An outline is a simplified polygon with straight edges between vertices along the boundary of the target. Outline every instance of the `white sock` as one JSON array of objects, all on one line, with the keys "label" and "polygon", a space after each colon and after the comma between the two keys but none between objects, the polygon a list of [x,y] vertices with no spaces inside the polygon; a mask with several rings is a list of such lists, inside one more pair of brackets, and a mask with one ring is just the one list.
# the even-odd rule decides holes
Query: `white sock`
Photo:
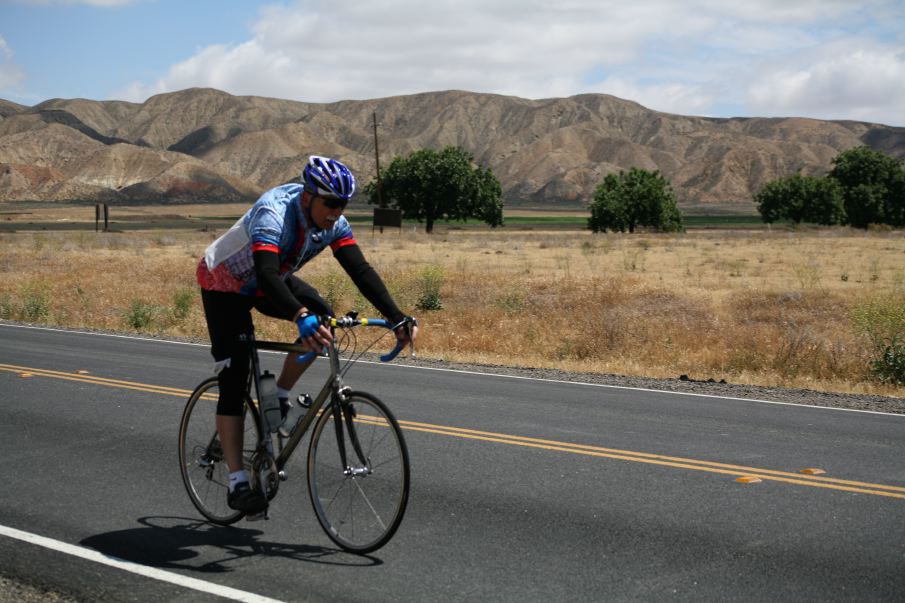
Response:
[{"label": "white sock", "polygon": [[278,398],[281,399],[288,399],[290,395],[290,390],[285,389],[280,387],[277,388]]},{"label": "white sock", "polygon": [[229,483],[228,488],[229,492],[232,492],[237,484],[243,482],[247,482],[248,478],[246,473],[244,469],[229,474]]}]

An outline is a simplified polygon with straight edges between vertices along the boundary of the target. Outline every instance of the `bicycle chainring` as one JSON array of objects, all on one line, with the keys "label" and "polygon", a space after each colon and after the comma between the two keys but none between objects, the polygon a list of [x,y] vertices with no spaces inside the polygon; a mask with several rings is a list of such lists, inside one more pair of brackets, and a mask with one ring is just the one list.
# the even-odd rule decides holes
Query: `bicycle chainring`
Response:
[{"label": "bicycle chainring", "polygon": [[268,501],[272,500],[276,496],[280,482],[278,469],[275,461],[273,457],[266,453],[258,452],[253,455],[251,464],[253,474],[252,478],[257,486],[265,493]]}]

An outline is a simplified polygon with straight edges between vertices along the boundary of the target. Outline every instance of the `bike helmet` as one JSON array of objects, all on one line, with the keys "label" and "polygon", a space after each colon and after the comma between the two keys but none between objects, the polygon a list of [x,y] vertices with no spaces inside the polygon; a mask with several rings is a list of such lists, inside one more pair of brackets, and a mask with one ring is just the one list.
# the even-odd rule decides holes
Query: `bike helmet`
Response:
[{"label": "bike helmet", "polygon": [[355,189],[355,178],[349,169],[343,164],[333,159],[320,156],[311,156],[302,173],[302,178],[306,190],[313,195],[336,198],[347,201],[353,196]]}]

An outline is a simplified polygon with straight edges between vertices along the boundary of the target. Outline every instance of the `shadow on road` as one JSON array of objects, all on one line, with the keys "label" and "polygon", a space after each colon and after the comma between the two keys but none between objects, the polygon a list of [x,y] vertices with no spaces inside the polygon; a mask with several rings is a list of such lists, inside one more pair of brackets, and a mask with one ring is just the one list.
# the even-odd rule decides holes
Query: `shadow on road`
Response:
[{"label": "shadow on road", "polygon": [[263,555],[313,563],[347,566],[371,566],[383,564],[380,560],[370,556],[352,555],[338,549],[315,546],[280,543],[261,539],[263,531],[245,528],[218,526],[210,523],[182,517],[155,516],[138,518],[140,527],[103,533],[83,539],[80,544],[112,557],[152,567],[191,570],[207,573],[229,572],[244,559]]}]

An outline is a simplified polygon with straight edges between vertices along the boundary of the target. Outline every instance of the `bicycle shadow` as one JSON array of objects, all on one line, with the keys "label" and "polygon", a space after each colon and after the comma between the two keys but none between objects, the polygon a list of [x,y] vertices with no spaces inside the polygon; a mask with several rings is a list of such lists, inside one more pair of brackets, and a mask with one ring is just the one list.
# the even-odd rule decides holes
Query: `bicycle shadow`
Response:
[{"label": "bicycle shadow", "polygon": [[[81,540],[80,544],[109,556],[151,567],[190,570],[206,573],[221,573],[233,571],[230,566],[244,559],[263,555],[313,563],[346,566],[373,566],[382,564],[382,560],[366,555],[353,555],[339,549],[308,545],[289,544],[260,539],[264,531],[233,526],[221,526],[191,518],[164,516],[150,516],[137,519],[141,527],[102,533]],[[212,558],[211,550],[223,552]]]}]

